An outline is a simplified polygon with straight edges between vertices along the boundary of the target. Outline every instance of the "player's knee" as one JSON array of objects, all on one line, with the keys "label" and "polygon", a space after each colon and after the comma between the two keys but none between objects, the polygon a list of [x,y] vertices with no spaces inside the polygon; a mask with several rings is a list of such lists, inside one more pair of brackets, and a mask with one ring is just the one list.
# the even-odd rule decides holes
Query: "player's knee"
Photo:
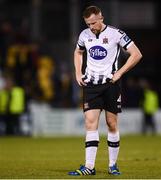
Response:
[{"label": "player's knee", "polygon": [[86,117],[85,120],[85,125],[87,130],[96,130],[97,128],[97,120],[95,118],[91,117]]},{"label": "player's knee", "polygon": [[108,127],[110,132],[116,132],[117,130],[117,121],[113,120],[115,119],[110,119],[108,122]]}]

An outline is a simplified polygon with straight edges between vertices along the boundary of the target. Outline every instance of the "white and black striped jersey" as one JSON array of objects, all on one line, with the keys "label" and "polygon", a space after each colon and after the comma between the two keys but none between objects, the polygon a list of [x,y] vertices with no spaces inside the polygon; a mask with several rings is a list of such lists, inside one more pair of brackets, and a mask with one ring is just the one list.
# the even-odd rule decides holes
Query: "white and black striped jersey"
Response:
[{"label": "white and black striped jersey", "polygon": [[126,34],[126,33],[116,28],[110,26],[106,26],[106,28],[98,35],[96,35],[88,28],[84,30],[80,33],[77,45],[80,49],[85,50],[86,48],[87,54],[87,64],[83,78],[84,82],[88,83],[97,84],[103,84],[107,82],[107,79],[111,79],[113,76],[114,72],[118,70],[118,58],[120,51],[120,46],[128,50],[128,46],[129,48],[133,42]]}]

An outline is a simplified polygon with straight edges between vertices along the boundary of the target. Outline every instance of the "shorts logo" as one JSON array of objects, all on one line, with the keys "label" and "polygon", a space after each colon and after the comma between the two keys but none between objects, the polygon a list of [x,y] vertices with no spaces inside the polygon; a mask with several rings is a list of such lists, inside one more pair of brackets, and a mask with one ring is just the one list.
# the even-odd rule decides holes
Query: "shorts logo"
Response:
[{"label": "shorts logo", "polygon": [[101,46],[94,46],[90,48],[89,51],[90,57],[91,57],[96,60],[100,60],[104,59],[107,55],[107,50]]},{"label": "shorts logo", "polygon": [[89,104],[88,103],[84,103],[84,109],[88,109],[89,108]]}]

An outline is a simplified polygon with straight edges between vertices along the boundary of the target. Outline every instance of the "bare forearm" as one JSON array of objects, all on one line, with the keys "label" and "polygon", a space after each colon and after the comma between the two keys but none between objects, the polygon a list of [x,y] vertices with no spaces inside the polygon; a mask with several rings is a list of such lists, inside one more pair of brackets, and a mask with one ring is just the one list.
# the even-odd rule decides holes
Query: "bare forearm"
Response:
[{"label": "bare forearm", "polygon": [[129,52],[130,56],[124,65],[114,74],[112,79],[111,82],[113,82],[113,83],[120,79],[123,74],[127,72],[131,69],[141,60],[142,56],[142,55],[138,48],[133,44],[128,50],[127,52]]},{"label": "bare forearm", "polygon": [[78,49],[76,49],[74,53],[74,59],[75,73],[76,79],[78,83],[80,86],[85,85],[87,85],[83,82],[82,77],[82,66],[83,62],[82,64],[83,60],[83,51],[81,51]]},{"label": "bare forearm", "polygon": [[82,70],[82,56],[80,54],[76,53],[74,53],[74,63],[75,69],[75,73],[79,73],[80,74]]},{"label": "bare forearm", "polygon": [[142,56],[141,52],[140,51],[134,43],[127,51],[130,55],[126,63],[119,69],[119,73],[122,75],[127,72],[131,69],[141,60]]},{"label": "bare forearm", "polygon": [[122,75],[127,72],[131,69],[140,61],[142,56],[140,55],[133,55],[135,56],[130,56],[127,61],[119,70],[120,74]]}]

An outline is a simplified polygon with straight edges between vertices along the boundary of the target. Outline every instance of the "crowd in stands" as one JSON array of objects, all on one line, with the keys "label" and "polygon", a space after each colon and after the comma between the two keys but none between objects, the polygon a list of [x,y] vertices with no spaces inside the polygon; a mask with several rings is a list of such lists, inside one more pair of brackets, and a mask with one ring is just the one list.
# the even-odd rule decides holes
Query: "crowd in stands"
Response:
[{"label": "crowd in stands", "polygon": [[[27,99],[27,101],[31,99],[36,100],[40,102],[46,102],[55,107],[73,107],[72,98],[72,78],[71,74],[66,73],[65,71],[60,73],[57,69],[59,69],[56,62],[52,56],[46,51],[42,50],[43,43],[39,42],[34,42],[30,40],[28,32],[24,28],[20,28],[21,31],[15,32],[10,22],[3,22],[0,26],[0,66],[1,80],[5,81],[6,75],[12,77],[12,78],[16,84],[24,89]],[[60,69],[63,70],[63,68]]]},{"label": "crowd in stands", "polygon": [[[11,23],[9,21],[5,21],[0,24],[0,134],[2,133],[10,135],[14,134],[18,135],[21,134],[20,129],[19,119],[21,115],[28,111],[28,106],[29,102],[34,101],[38,103],[46,103],[50,105],[55,108],[63,108],[78,107],[77,100],[73,100],[72,91],[73,87],[72,78],[72,73],[69,73],[63,65],[63,62],[60,68],[55,60],[48,51],[43,42],[39,41],[34,41],[30,39],[30,35],[27,29],[23,24],[19,27],[19,31],[15,30]],[[3,125],[5,121],[5,129]]]}]

